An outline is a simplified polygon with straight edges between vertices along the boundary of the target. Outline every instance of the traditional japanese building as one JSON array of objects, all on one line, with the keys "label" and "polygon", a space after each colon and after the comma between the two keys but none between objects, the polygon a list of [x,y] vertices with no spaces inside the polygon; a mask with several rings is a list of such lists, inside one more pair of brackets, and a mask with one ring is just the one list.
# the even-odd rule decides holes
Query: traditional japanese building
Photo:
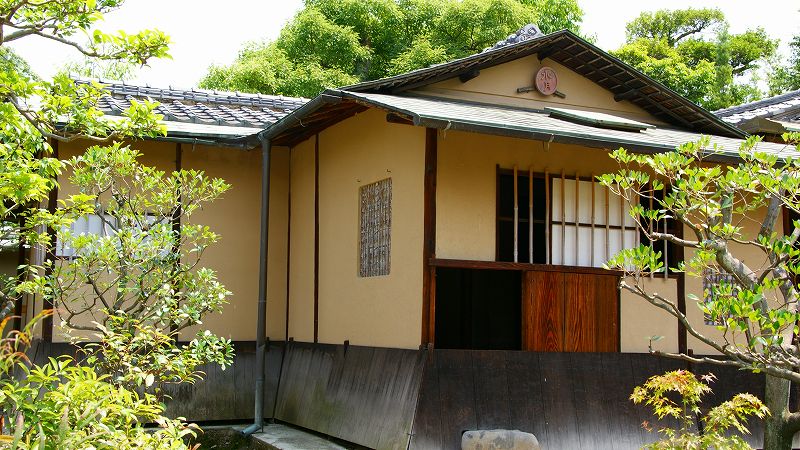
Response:
[{"label": "traditional japanese building", "polygon": [[[650,415],[627,400],[632,388],[652,375],[684,364],[646,354],[650,350],[709,352],[669,315],[618,288],[620,273],[601,268],[605,261],[620,250],[643,242],[625,203],[601,186],[595,177],[618,169],[608,153],[620,147],[642,153],[665,152],[706,135],[717,148],[710,160],[723,165],[736,160],[745,131],[694,104],[567,30],[544,35],[531,25],[480,54],[388,78],[326,91],[312,100],[110,85],[107,112],[120,111],[130,94],[159,100],[170,133],[163,140],[138,143],[147,162],[163,168],[199,168],[232,184],[232,190],[196,219],[222,234],[222,242],[205,259],[234,294],[224,313],[205,322],[210,329],[236,341],[239,354],[233,368],[224,373],[212,368],[205,382],[175,392],[173,410],[195,421],[252,419],[253,386],[261,379],[263,415],[370,448],[456,448],[464,429],[509,428],[533,432],[547,449],[636,448],[654,438],[639,427]],[[719,333],[686,294],[703,295],[702,281],[667,270],[653,275],[649,283],[709,334]],[[714,368],[726,381],[714,391],[721,398],[738,391],[764,392],[759,376]],[[667,267],[686,256],[677,247],[659,247]],[[758,150],[796,156],[791,147],[765,141]],[[265,378],[254,357],[267,348]],[[81,145],[58,147],[61,157],[80,152]],[[670,221],[658,226],[681,234]],[[253,344],[262,336],[269,341],[260,348]]]}]

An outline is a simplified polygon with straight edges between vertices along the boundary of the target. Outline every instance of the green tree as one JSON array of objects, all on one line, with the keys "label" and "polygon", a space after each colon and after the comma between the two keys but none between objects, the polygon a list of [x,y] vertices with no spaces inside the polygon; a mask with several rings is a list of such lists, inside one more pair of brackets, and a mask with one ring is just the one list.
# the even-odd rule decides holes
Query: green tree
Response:
[{"label": "green tree", "polygon": [[[800,382],[800,354],[793,338],[799,331],[798,290],[795,280],[800,271],[800,221],[784,234],[777,232],[776,224],[783,209],[800,212],[800,159],[781,160],[774,154],[759,152],[759,138],[753,136],[739,150],[739,163],[729,165],[709,164],[706,160],[719,154],[707,139],[682,145],[673,151],[654,155],[634,155],[621,148],[611,155],[621,165],[618,172],[601,176],[600,181],[627,201],[639,228],[648,239],[639,247],[622,251],[607,263],[608,267],[624,271],[625,277],[620,284],[621,289],[628,291],[677,318],[691,336],[720,354],[724,358],[700,357],[677,353],[657,353],[697,363],[723,364],[766,374],[766,404],[772,413],[766,420],[764,448],[768,450],[786,450],[791,448],[792,437],[800,428],[800,413],[789,409],[790,381]],[[719,333],[712,334],[689,320],[674,298],[650,290],[647,283],[651,273],[665,270],[660,252],[655,252],[647,240],[668,242],[684,248],[686,259],[670,269],[703,279],[708,273],[721,274],[722,281],[707,289],[703,299],[688,294],[710,322],[715,323]],[[652,225],[675,219],[688,236],[656,230]],[[744,258],[748,251],[756,251],[761,256]],[[756,231],[746,224],[756,224]]]},{"label": "green tree", "polygon": [[384,77],[477,53],[503,39],[528,23],[538,23],[544,33],[566,28],[578,32],[583,13],[575,0],[349,0],[306,0],[305,6],[283,30],[275,42],[248,44],[230,66],[212,66],[199,86],[206,88],[313,97],[326,87],[336,87]]},{"label": "green tree", "polygon": [[[145,64],[150,58],[167,56],[168,38],[161,32],[149,30],[131,34],[122,32],[108,34],[94,28],[103,15],[121,5],[122,0],[67,0],[58,2],[18,0],[0,4],[0,21],[3,31],[0,35],[0,119],[3,125],[0,133],[0,242],[13,241],[28,248],[49,243],[49,235],[41,230],[69,221],[69,210],[59,210],[54,213],[37,208],[47,197],[63,167],[62,162],[48,156],[51,152],[50,141],[70,141],[85,135],[91,139],[106,140],[121,137],[141,137],[159,135],[162,131],[153,112],[156,105],[148,103],[134,103],[121,120],[116,122],[103,121],[101,111],[94,106],[103,94],[101,86],[94,84],[77,85],[61,74],[52,80],[41,80],[33,74],[28,65],[8,48],[9,43],[35,36],[56,42],[95,59]],[[13,275],[2,275],[0,281],[0,319],[9,315],[22,294],[18,288],[21,278]],[[68,199],[67,206],[76,203]]]},{"label": "green tree", "polygon": [[[166,420],[157,397],[136,392],[129,387],[166,382],[192,381],[198,377],[197,364],[213,361],[224,365],[230,362],[230,342],[202,332],[188,345],[179,347],[173,330],[199,323],[203,313],[220,308],[228,294],[209,270],[181,265],[175,256],[199,253],[217,237],[205,227],[189,224],[175,232],[170,221],[189,217],[199,204],[213,199],[228,187],[220,180],[211,180],[196,172],[177,172],[168,175],[136,164],[136,152],[109,141],[163,136],[164,128],[155,112],[156,103],[134,101],[123,117],[108,121],[96,105],[105,92],[99,83],[77,83],[62,73],[47,81],[34,76],[25,62],[8,49],[7,43],[35,36],[61,44],[95,60],[143,65],[153,57],[167,56],[168,37],[157,31],[104,33],[95,27],[105,14],[122,5],[124,0],[13,0],[0,5],[0,155],[0,242],[13,241],[27,249],[52,249],[66,246],[78,253],[75,260],[45,263],[54,273],[28,263],[20,276],[4,275],[0,283],[0,317],[7,323],[17,301],[25,294],[48,297],[63,304],[102,303],[93,288],[102,286],[115,289],[107,309],[98,309],[100,342],[87,348],[89,355],[83,365],[64,357],[40,366],[27,365],[23,349],[30,341],[27,331],[11,332],[6,346],[0,344],[0,410],[10,434],[0,438],[0,446],[13,448],[66,449],[185,448],[181,439],[192,431],[183,422]],[[66,231],[74,220],[96,212],[106,220],[121,220],[106,240],[72,236]],[[68,163],[51,157],[51,141],[68,142],[79,139],[104,143]],[[54,212],[42,206],[68,166],[82,191],[60,201]],[[140,425],[151,421],[165,426],[152,434]],[[113,181],[137,188],[135,193],[112,187]],[[102,272],[120,275],[112,282],[98,274]],[[59,241],[55,243],[47,229],[58,231]],[[142,290],[127,292],[136,281]],[[171,323],[167,333],[159,325]],[[123,201],[131,213],[120,210]],[[73,271],[79,267],[86,271],[80,274]]]},{"label": "green tree", "polygon": [[91,58],[84,58],[84,59],[67,63],[60,71],[72,77],[78,77],[90,79],[94,79],[118,81],[127,81],[133,78],[136,74],[137,66],[127,61],[109,60],[99,60]]},{"label": "green tree", "polygon": [[697,9],[689,8],[682,10],[663,10],[643,13],[626,26],[626,43],[614,52],[616,56],[698,104],[712,110],[759,99],[762,94],[755,86],[758,72],[776,54],[777,40],[771,39],[762,28],[751,29],[739,34],[729,34],[724,14],[718,9]]},{"label": "green tree", "polygon": [[787,64],[781,64],[777,61],[773,62],[773,66],[768,80],[770,91],[770,95],[776,95],[788,91],[800,89],[800,35],[796,35],[789,44],[791,53]]},{"label": "green tree", "polygon": [[206,226],[193,222],[193,214],[206,204],[220,197],[230,187],[222,179],[210,179],[197,170],[180,170],[168,174],[138,163],[138,151],[118,144],[95,146],[68,162],[72,172],[70,181],[92,205],[93,217],[102,222],[102,234],[73,233],[68,227],[60,228],[54,253],[70,257],[45,262],[45,270],[52,275],[35,278],[21,287],[32,292],[42,292],[56,305],[62,325],[67,331],[80,330],[93,332],[99,342],[83,347],[88,356],[87,363],[104,373],[112,375],[111,381],[130,388],[175,383],[192,382],[200,377],[199,365],[214,362],[225,368],[232,361],[233,351],[230,341],[206,331],[196,332],[188,345],[176,346],[179,334],[188,328],[199,325],[206,314],[220,312],[230,293],[218,281],[214,271],[199,264],[204,251],[220,237]]}]

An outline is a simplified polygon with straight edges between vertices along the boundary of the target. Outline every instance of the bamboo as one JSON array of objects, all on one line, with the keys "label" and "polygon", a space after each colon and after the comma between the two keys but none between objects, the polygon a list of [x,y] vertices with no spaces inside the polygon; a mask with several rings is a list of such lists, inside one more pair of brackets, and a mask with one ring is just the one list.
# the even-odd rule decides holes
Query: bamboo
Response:
[{"label": "bamboo", "polygon": [[565,188],[565,174],[562,168],[561,175],[561,253],[560,251],[561,259],[561,265],[566,265],[565,250],[566,219]]},{"label": "bamboo", "polygon": [[[667,279],[669,274],[668,273],[668,266],[669,262],[668,255],[668,242],[664,240],[664,278]],[[665,217],[664,222],[664,234],[666,235],[668,231],[667,226],[667,220]],[[662,199],[665,199],[666,195],[666,186],[665,184],[662,195]]]},{"label": "bamboo", "polygon": [[550,185],[551,181],[548,169],[545,169],[545,199],[546,205],[545,218],[546,222],[545,231],[546,259],[548,264],[552,264],[551,244],[550,240],[551,220],[551,200]]},{"label": "bamboo", "polygon": [[625,249],[625,230],[626,232],[625,223],[625,198],[621,195],[619,196],[620,210],[620,230],[621,234],[620,249]]},{"label": "bamboo", "polygon": [[[653,191],[649,197],[649,208],[652,212],[653,208],[653,199],[652,195],[655,193]],[[650,217],[649,222],[648,229],[649,233],[653,233],[653,221]],[[654,247],[652,239],[649,239],[650,243],[649,245],[652,253]],[[655,274],[654,273],[654,272],[651,267],[650,274],[650,278],[653,279]]]},{"label": "bamboo", "polygon": [[579,263],[579,242],[580,230],[579,222],[580,204],[580,180],[577,172],[576,171],[575,180],[575,229],[576,235],[575,244],[575,266],[581,265]]},{"label": "bamboo", "polygon": [[532,167],[529,167],[529,190],[528,194],[529,198],[529,259],[528,263],[534,263],[533,254],[533,205],[533,171]]},{"label": "bamboo", "polygon": [[604,189],[605,193],[605,219],[606,231],[605,236],[606,252],[606,260],[609,260],[611,256],[610,253],[610,197],[609,190],[607,187]]},{"label": "bamboo", "polygon": [[513,224],[514,236],[513,261],[518,263],[518,227],[519,223],[518,200],[518,169],[517,165],[513,165],[513,180],[514,202],[514,220]]},{"label": "bamboo", "polygon": [[595,178],[592,172],[591,177],[591,236],[590,243],[591,247],[590,254],[590,266],[594,266],[594,260],[595,252],[594,254],[595,240],[595,224],[596,220],[595,213]]}]

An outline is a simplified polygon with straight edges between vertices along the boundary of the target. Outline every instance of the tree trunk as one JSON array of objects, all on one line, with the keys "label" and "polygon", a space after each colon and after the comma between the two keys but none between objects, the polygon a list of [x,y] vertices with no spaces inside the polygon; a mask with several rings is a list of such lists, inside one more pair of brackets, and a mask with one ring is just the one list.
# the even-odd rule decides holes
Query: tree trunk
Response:
[{"label": "tree trunk", "polygon": [[765,403],[772,414],[765,419],[764,438],[764,442],[763,446],[764,450],[791,450],[793,437],[797,430],[790,429],[786,419],[789,414],[789,398],[791,382],[787,380],[766,375],[765,396]]}]

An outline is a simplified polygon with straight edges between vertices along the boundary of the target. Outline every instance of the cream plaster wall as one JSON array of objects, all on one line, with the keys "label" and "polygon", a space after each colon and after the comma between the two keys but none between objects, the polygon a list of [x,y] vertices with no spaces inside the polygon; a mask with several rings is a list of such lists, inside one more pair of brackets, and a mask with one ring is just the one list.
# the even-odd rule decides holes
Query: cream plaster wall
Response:
[{"label": "cream plaster wall", "polygon": [[[248,151],[183,144],[182,168],[204,170],[208,176],[222,178],[232,186],[219,200],[209,204],[193,215],[192,222],[207,225],[221,236],[220,241],[206,251],[200,263],[217,271],[218,278],[232,293],[222,312],[207,316],[202,326],[187,330],[183,335],[190,339],[198,329],[206,329],[234,340],[256,340],[259,271],[261,186],[261,150],[257,149]],[[283,341],[285,334],[287,281],[288,185],[289,150],[285,147],[273,147],[271,158],[269,247],[268,251],[267,334],[270,339]]]},{"label": "cream plaster wall", "polygon": [[291,148],[291,185],[290,244],[288,336],[300,341],[313,342],[314,332],[314,214],[315,159],[314,149],[315,141],[313,137]]},{"label": "cream plaster wall", "polygon": [[[541,109],[547,106],[570,108],[608,113],[656,124],[664,123],[628,100],[616,102],[611,92],[571,70],[547,58],[541,62],[535,54],[482,70],[478,77],[463,83],[456,77],[420,88],[413,92],[423,95],[429,95],[534,109]],[[517,88],[532,86],[535,73],[543,66],[549,66],[556,71],[558,78],[558,90],[567,97],[545,96],[536,91],[524,93],[516,93]]]},{"label": "cream plaster wall", "polygon": [[[319,342],[338,343],[349,340],[351,344],[407,348],[416,348],[420,341],[421,320],[424,156],[425,128],[387,123],[383,111],[368,110],[323,131],[319,137],[319,238]],[[391,271],[387,276],[363,278],[358,275],[359,229],[359,187],[388,177],[392,179]]]}]

